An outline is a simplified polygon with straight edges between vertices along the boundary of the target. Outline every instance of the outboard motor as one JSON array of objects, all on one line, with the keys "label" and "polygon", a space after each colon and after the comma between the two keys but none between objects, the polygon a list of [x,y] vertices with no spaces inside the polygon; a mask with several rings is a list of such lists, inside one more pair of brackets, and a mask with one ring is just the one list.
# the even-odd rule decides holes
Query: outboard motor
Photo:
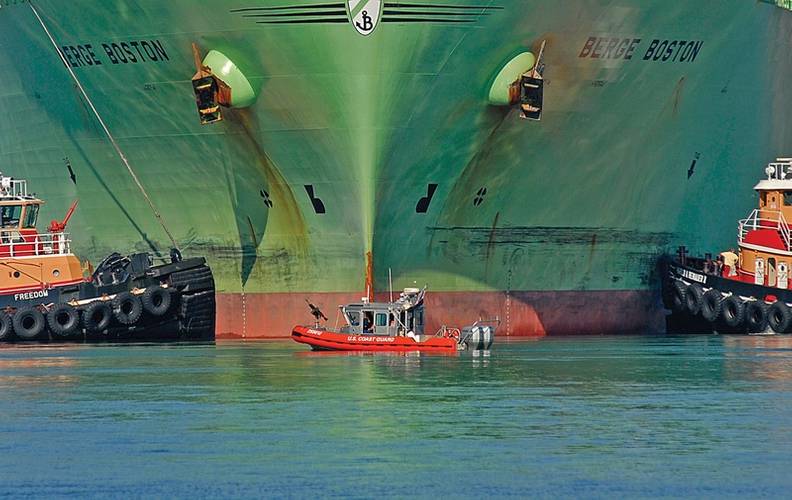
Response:
[{"label": "outboard motor", "polygon": [[464,345],[466,349],[474,351],[486,351],[490,350],[494,341],[495,330],[500,320],[492,321],[478,321],[472,325],[463,327],[461,333],[460,340],[460,344]]}]

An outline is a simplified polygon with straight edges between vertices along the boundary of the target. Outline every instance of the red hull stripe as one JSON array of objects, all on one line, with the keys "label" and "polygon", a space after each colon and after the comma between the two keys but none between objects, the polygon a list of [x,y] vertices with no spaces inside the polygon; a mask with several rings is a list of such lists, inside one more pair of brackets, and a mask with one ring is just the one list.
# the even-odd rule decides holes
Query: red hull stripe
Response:
[{"label": "red hull stripe", "polygon": [[[512,291],[506,292],[462,292],[429,291],[426,296],[426,309],[425,332],[434,333],[444,325],[469,325],[481,318],[500,318],[501,323],[496,332],[496,339],[511,337],[539,337],[547,335],[586,335],[659,333],[665,331],[666,312],[663,307],[658,293],[652,290],[564,291]],[[290,338],[294,324],[313,319],[305,302],[306,295],[327,314],[340,304],[360,301],[361,293],[332,292],[314,292],[309,295],[297,292],[241,293],[218,292],[217,297],[217,338]],[[388,292],[375,294],[378,300],[388,301]]]}]

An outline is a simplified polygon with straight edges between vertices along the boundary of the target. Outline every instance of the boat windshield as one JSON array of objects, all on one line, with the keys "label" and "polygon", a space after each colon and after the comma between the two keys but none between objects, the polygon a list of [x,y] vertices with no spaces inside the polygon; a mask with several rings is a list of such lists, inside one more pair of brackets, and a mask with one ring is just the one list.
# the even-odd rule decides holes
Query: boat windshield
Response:
[{"label": "boat windshield", "polygon": [[356,326],[360,325],[360,312],[358,311],[346,311],[347,320],[351,326]]},{"label": "boat windshield", "polygon": [[26,208],[25,218],[23,227],[28,229],[36,227],[37,217],[39,209],[39,205],[28,205]]},{"label": "boat windshield", "polygon": [[8,205],[6,206],[2,206],[2,210],[0,210],[0,224],[3,228],[14,227],[18,227],[21,215],[22,209],[22,205]]}]

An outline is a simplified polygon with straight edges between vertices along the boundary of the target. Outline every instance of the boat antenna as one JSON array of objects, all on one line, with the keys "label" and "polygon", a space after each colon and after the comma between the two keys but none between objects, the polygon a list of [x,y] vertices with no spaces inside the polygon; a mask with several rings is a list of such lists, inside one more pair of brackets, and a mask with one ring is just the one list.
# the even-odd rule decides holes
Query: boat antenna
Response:
[{"label": "boat antenna", "polygon": [[393,293],[392,278],[391,269],[389,266],[388,270],[389,284],[389,292],[390,296],[389,298],[389,302],[393,303]]},{"label": "boat antenna", "polygon": [[32,11],[45,32],[67,70],[71,76],[80,92],[100,124],[103,130],[137,186],[148,203],[155,216],[170,240],[175,250],[180,254],[180,251],[174,238],[168,229],[163,218],[159,212],[132,168],[128,160],[119,146],[76,75],[59,48],[54,38],[31,0],[29,4]]}]

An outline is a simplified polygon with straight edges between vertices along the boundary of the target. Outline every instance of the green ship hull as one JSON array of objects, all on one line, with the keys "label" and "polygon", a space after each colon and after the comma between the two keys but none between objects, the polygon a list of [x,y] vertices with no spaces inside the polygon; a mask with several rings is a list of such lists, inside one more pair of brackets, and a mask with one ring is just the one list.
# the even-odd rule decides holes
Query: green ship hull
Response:
[{"label": "green ship hull", "polygon": [[[428,327],[498,316],[503,323],[498,335],[661,331],[664,327],[656,264],[658,257],[683,243],[693,251],[715,251],[734,244],[736,221],[755,205],[751,188],[764,163],[792,149],[792,35],[792,13],[784,3],[743,0],[599,0],[383,3],[376,27],[364,37],[348,18],[355,13],[343,3],[223,1],[34,1],[41,23],[28,2],[11,0],[0,3],[0,99],[5,118],[0,123],[0,168],[6,174],[27,179],[49,203],[44,214],[57,219],[77,197],[81,204],[69,227],[77,255],[95,261],[114,249],[168,252],[170,243],[47,36],[45,26],[131,164],[184,254],[206,256],[215,274],[218,297],[218,336],[288,336],[292,325],[309,319],[305,298],[327,310],[366,294],[367,281],[378,295],[405,287],[428,284]],[[196,70],[191,45],[205,54],[213,50],[225,55],[247,78],[255,94],[246,107],[225,109],[220,123],[200,125],[191,80]],[[488,97],[497,73],[517,54],[537,51],[544,40],[544,103],[541,121],[522,120],[516,107],[494,105]]]}]

